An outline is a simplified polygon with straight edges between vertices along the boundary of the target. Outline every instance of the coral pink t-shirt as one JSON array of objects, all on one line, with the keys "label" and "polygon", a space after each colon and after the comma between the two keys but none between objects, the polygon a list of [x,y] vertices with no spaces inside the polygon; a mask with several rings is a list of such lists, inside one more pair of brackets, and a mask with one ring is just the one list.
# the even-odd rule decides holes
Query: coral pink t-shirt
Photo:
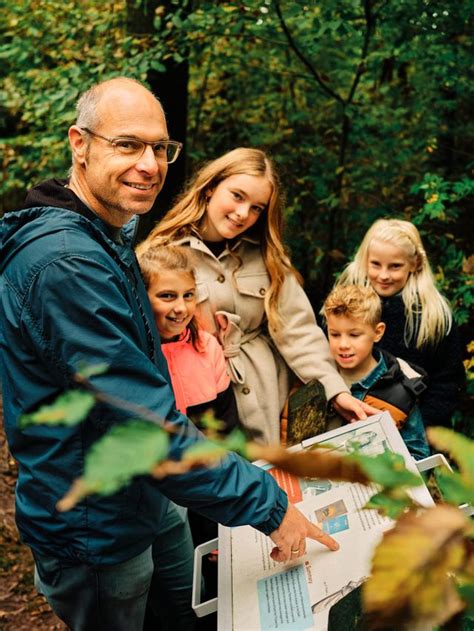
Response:
[{"label": "coral pink t-shirt", "polygon": [[218,394],[226,390],[231,382],[226,370],[226,365],[222,349],[215,337],[204,331],[199,330],[199,351],[192,345],[190,330],[185,330],[178,341],[163,343],[161,347],[168,364],[169,371],[176,400],[176,408],[185,415],[188,407],[214,401]]}]

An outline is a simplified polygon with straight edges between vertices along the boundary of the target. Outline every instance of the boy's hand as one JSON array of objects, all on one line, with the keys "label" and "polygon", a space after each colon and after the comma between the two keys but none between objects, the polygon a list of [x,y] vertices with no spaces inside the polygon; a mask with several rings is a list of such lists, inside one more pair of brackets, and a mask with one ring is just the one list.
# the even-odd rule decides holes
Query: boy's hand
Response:
[{"label": "boy's hand", "polygon": [[332,403],[337,412],[349,422],[354,422],[360,420],[364,420],[369,416],[380,413],[380,411],[361,401],[346,392],[342,392],[332,399]]},{"label": "boy's hand", "polygon": [[276,545],[273,549],[270,555],[272,559],[278,562],[285,562],[290,560],[294,560],[304,555],[306,551],[306,538],[308,537],[318,541],[330,549],[334,551],[339,549],[339,544],[331,537],[311,522],[296,508],[289,501],[287,511],[279,527],[269,535]]}]

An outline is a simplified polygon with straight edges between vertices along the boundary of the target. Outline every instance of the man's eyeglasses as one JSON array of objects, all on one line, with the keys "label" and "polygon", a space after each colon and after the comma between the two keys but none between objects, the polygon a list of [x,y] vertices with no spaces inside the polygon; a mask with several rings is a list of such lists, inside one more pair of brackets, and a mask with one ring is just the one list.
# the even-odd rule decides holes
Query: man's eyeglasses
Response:
[{"label": "man's eyeglasses", "polygon": [[170,140],[165,140],[153,142],[148,142],[134,138],[124,137],[108,138],[85,127],[80,127],[81,130],[91,135],[102,139],[111,144],[119,154],[130,157],[138,161],[143,155],[147,145],[151,146],[156,160],[170,164],[176,160],[183,146],[181,142]]}]

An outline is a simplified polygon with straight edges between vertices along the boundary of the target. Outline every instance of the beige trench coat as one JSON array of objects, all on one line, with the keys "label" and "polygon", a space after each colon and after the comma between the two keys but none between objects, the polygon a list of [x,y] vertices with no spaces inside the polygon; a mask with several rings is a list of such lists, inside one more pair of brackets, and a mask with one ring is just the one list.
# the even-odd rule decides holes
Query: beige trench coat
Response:
[{"label": "beige trench coat", "polygon": [[[237,401],[240,420],[245,427],[261,432],[261,443],[278,443],[280,439],[280,415],[290,388],[290,371],[304,383],[316,378],[323,383],[328,400],[340,393],[350,391],[339,375],[330,356],[328,343],[323,332],[318,326],[309,300],[293,274],[287,274],[281,293],[279,310],[282,320],[282,328],[278,336],[270,337],[265,322],[264,297],[270,283],[258,243],[252,239],[245,237],[232,246],[232,255],[227,248],[216,258],[200,238],[188,235],[173,244],[191,247],[194,256],[197,286],[198,318],[202,327],[217,336],[222,345]],[[238,262],[233,254],[242,259],[242,265],[234,275]]]}]

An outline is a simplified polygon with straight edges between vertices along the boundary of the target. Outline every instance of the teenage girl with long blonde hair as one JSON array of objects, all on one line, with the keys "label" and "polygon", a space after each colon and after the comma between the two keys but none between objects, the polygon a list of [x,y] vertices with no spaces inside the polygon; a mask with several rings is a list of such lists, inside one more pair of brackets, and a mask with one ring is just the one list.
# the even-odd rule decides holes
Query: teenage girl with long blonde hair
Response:
[{"label": "teenage girl with long blonde hair", "polygon": [[380,347],[424,369],[429,377],[428,388],[421,398],[420,408],[425,425],[450,425],[450,419],[457,406],[459,392],[464,380],[464,374],[458,333],[448,301],[439,293],[418,229],[408,221],[393,219],[380,219],[374,223],[366,233],[354,258],[338,279],[338,284],[350,284],[371,285],[382,299],[382,320],[386,325],[386,331],[380,343]]},{"label": "teenage girl with long blonde hair", "polygon": [[139,254],[151,246],[171,243],[191,248],[194,253],[199,321],[205,329],[216,335],[222,344],[237,401],[240,422],[266,443],[277,443],[280,438],[280,417],[292,380],[296,377],[304,383],[317,378],[324,387],[327,399],[350,418],[365,418],[365,413],[374,411],[352,397],[338,373],[330,356],[326,338],[316,322],[312,308],[300,284],[300,278],[286,254],[282,241],[283,219],[279,180],[273,165],[264,152],[256,149],[238,148],[207,164],[197,173],[187,189],[175,205],[138,248]]}]

